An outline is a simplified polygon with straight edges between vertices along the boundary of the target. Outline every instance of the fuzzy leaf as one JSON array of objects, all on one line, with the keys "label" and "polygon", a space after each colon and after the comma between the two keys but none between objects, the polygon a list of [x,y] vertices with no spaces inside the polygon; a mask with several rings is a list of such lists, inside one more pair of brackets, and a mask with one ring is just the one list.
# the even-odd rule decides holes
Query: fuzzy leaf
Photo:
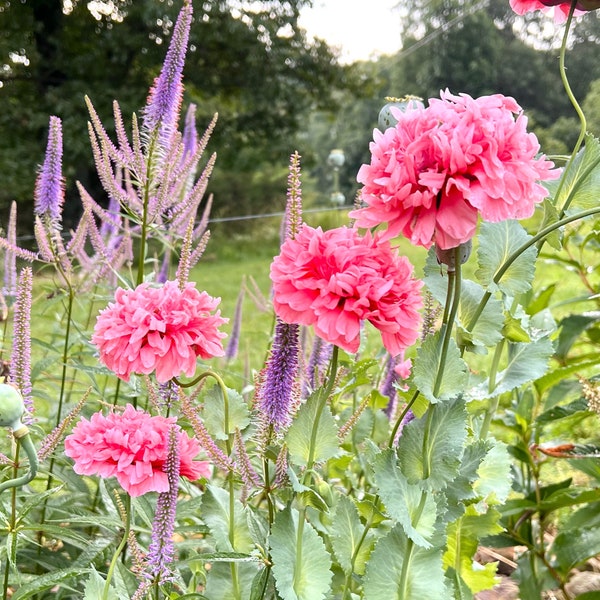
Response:
[{"label": "fuzzy leaf", "polygon": [[233,546],[230,534],[230,511],[229,494],[223,489],[210,485],[206,488],[202,500],[201,509],[202,519],[210,529],[215,540],[217,549],[221,551],[249,553],[254,546],[250,532],[245,508],[238,500],[234,500],[234,527]]},{"label": "fuzzy leaf", "polygon": [[211,600],[230,600],[237,596],[233,587],[232,574],[232,569],[236,569],[236,575],[241,598],[249,598],[251,591],[253,581],[258,571],[258,565],[255,563],[239,563],[234,565],[224,562],[213,562],[208,572],[205,596]]},{"label": "fuzzy leaf", "polygon": [[521,344],[511,344],[510,349],[509,362],[504,370],[496,375],[496,384],[493,390],[489,391],[489,383],[487,379],[479,385],[469,390],[469,398],[478,400],[495,397],[501,394],[512,390],[526,383],[532,382],[545,374],[547,370],[549,360],[553,353],[553,346],[549,338],[545,337],[534,342]]},{"label": "fuzzy leaf", "polygon": [[390,449],[381,453],[377,458],[374,465],[374,477],[382,499],[390,516],[399,522],[407,536],[417,545],[429,549],[432,545],[430,541],[435,533],[435,524],[437,517],[437,506],[433,495],[418,484],[410,484],[399,468],[396,458],[396,452]]},{"label": "fuzzy leaf", "polygon": [[495,283],[494,279],[509,257],[520,247],[531,238],[517,221],[508,220],[498,223],[482,223],[479,238],[478,261],[479,266],[476,275],[481,284],[493,293],[497,289],[511,297],[530,289],[535,269],[535,261],[537,254],[535,247],[531,246],[517,257]]},{"label": "fuzzy leaf", "polygon": [[494,444],[483,459],[477,471],[479,477],[474,484],[474,489],[477,495],[483,499],[488,504],[501,504],[505,502],[511,490],[512,479],[511,472],[511,459],[507,450],[507,446],[502,442],[494,440]]},{"label": "fuzzy leaf", "polygon": [[[319,407],[322,401],[322,392],[318,391],[310,396],[299,410],[292,424],[286,434],[285,439],[290,455],[290,462],[299,466],[306,466],[310,462],[314,463],[324,461],[337,455],[339,451],[338,431],[329,406],[325,405],[319,413]],[[314,436],[314,446],[311,450],[311,443],[314,428],[317,432]]]},{"label": "fuzzy leaf", "polygon": [[501,340],[504,323],[502,303],[496,299],[490,299],[478,318],[472,331],[467,331],[466,327],[468,327],[477,309],[484,294],[483,288],[474,282],[465,279],[462,285],[458,317],[460,330],[464,340],[470,342],[470,345],[488,347],[493,346]]},{"label": "fuzzy leaf", "polygon": [[[442,550],[435,547],[428,549],[416,546],[405,534],[399,523],[383,538],[377,543],[367,566],[364,584],[364,597],[370,600],[438,600],[448,597],[442,565]],[[409,568],[403,569],[404,561],[409,561]],[[404,572],[405,580],[401,580]]]},{"label": "fuzzy leaf", "polygon": [[337,559],[344,572],[348,573],[353,570],[358,575],[364,575],[365,566],[371,551],[372,542],[366,539],[362,543],[355,559],[354,565],[352,565],[352,558],[358,547],[364,531],[364,526],[360,520],[357,509],[352,500],[346,496],[341,496],[337,504],[331,528],[331,540],[333,549]]},{"label": "fuzzy leaf", "polygon": [[[92,564],[89,577],[84,588],[84,595],[83,600],[96,600],[99,598],[103,598],[103,594],[105,583],[104,579],[95,569]],[[107,600],[117,600],[117,596],[112,586],[111,585],[107,596]]]},{"label": "fuzzy leaf", "polygon": [[554,204],[559,210],[563,208],[565,201],[571,201],[566,214],[572,214],[584,209],[592,208],[597,205],[598,197],[597,191],[600,184],[600,144],[597,138],[588,134],[585,139],[585,145],[579,152],[564,177],[564,181],[559,180],[551,182],[545,182],[545,186],[552,194],[560,186],[560,195],[554,198]]},{"label": "fuzzy leaf", "polygon": [[[401,469],[408,482],[412,484],[423,481],[426,488],[435,491],[445,488],[456,476],[464,450],[466,435],[466,411],[461,398],[448,402],[430,407],[431,415],[427,414],[420,419],[416,419],[404,427],[398,446],[398,454],[400,458]],[[427,434],[427,452],[423,454],[423,439]]]},{"label": "fuzzy leaf", "polygon": [[216,439],[225,440],[238,429],[242,431],[250,424],[250,412],[246,403],[241,395],[236,390],[228,389],[228,423],[227,432],[225,429],[225,407],[221,390],[219,386],[215,384],[207,393],[204,398],[204,406],[202,412],[202,416],[205,425],[210,434]]},{"label": "fuzzy leaf", "polygon": [[70,580],[75,577],[79,577],[89,572],[88,568],[80,568],[76,569],[70,568],[66,568],[53,571],[42,575],[36,576],[30,581],[18,588],[11,598],[13,600],[24,600],[62,583]]},{"label": "fuzzy leaf", "polygon": [[483,514],[479,514],[474,505],[469,505],[464,515],[448,526],[447,535],[447,548],[443,558],[445,568],[453,567],[473,593],[492,588],[495,584],[496,565],[492,562],[484,567],[475,567],[473,560],[480,539],[484,537],[502,532],[504,528],[499,524],[500,513],[492,508]]},{"label": "fuzzy leaf", "polygon": [[283,600],[322,600],[326,598],[329,592],[332,576],[330,569],[331,561],[323,542],[310,523],[305,520],[302,524],[302,533],[299,541],[299,516],[298,511],[289,507],[279,512],[273,524],[270,539],[271,556],[273,560],[272,570],[278,591]]},{"label": "fuzzy leaf", "polygon": [[425,398],[434,404],[455,397],[464,391],[467,385],[468,378],[467,373],[467,366],[460,356],[460,352],[454,340],[450,340],[441,384],[438,392],[434,395],[435,384],[442,353],[441,335],[440,331],[432,336],[427,337],[417,352],[417,358],[414,363],[414,383]]}]

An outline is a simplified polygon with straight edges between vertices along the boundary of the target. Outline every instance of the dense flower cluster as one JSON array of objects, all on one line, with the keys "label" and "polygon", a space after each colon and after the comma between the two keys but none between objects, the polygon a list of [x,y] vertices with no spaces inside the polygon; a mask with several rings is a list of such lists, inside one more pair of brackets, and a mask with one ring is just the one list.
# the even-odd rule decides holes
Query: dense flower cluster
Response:
[{"label": "dense flower cluster", "polygon": [[271,266],[271,279],[273,283],[273,301],[276,314],[285,322],[313,326],[316,334],[325,340],[353,353],[359,348],[361,321],[369,321],[381,332],[383,344],[394,357],[416,341],[421,320],[419,310],[422,304],[420,290],[422,283],[413,278],[413,267],[407,259],[394,253],[389,243],[369,233],[362,237],[355,229],[343,227],[327,231],[303,225],[295,238],[286,240]]},{"label": "dense flower cluster", "polygon": [[132,373],[145,374],[156,373],[157,380],[163,383],[183,373],[190,377],[195,373],[197,356],[206,359],[224,355],[221,339],[227,335],[219,331],[218,327],[227,322],[218,311],[211,315],[221,300],[196,290],[193,283],[188,283],[181,290],[176,282],[167,281],[163,286],[155,287],[145,283],[132,290],[118,289],[113,302],[99,314],[91,340],[100,350],[100,360],[121,378],[127,381]]},{"label": "dense flower cluster", "polygon": [[434,243],[441,249],[454,248],[474,236],[479,213],[484,220],[493,222],[531,217],[535,204],[544,198],[548,192],[537,181],[558,177],[558,173],[544,156],[537,157],[540,147],[535,135],[526,131],[527,119],[514,99],[499,94],[475,99],[466,94],[456,96],[445,90],[439,99],[430,99],[428,107],[395,112],[398,123],[382,132],[375,129],[371,146],[371,163],[360,168],[357,178],[363,185],[362,198],[367,206],[351,212],[357,226],[369,228],[387,223],[386,240],[402,234],[414,244],[429,247]]},{"label": "dense flower cluster", "polygon": [[[512,8],[516,13],[521,15],[536,10],[541,10],[552,13],[556,22],[564,22],[568,15],[572,4],[571,0],[510,0],[510,4]],[[582,11],[588,11],[600,8],[600,0],[579,0],[576,5],[575,16],[582,14]]]},{"label": "dense flower cluster", "polygon": [[[65,454],[75,461],[74,472],[84,475],[98,475],[103,478],[116,477],[120,485],[132,496],[139,496],[151,491],[164,492],[169,491],[169,481],[164,466],[168,456],[169,438],[169,431],[175,422],[174,418],[150,415],[128,404],[123,413],[110,413],[106,417],[99,412],[94,414],[89,421],[83,417],[65,440]],[[199,452],[199,443],[180,430],[178,436],[180,467],[180,474],[191,480],[210,476],[211,470],[208,462],[192,460]]]}]

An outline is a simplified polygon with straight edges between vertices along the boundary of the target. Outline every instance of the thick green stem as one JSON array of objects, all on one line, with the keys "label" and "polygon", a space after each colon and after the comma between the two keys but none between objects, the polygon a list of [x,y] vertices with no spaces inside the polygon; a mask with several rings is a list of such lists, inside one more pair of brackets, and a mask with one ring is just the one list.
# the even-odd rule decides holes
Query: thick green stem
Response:
[{"label": "thick green stem", "polygon": [[329,373],[327,383],[321,394],[311,433],[308,458],[305,473],[308,474],[314,465],[316,441],[321,415],[332,392],[337,375],[337,367],[339,351],[339,347],[334,345],[329,369]]},{"label": "thick green stem", "polygon": [[[580,124],[580,132],[570,158],[567,164],[557,191],[556,195],[557,199],[566,179],[566,175],[572,166],[574,159],[580,149],[586,134],[587,126],[585,115],[573,93],[567,76],[567,72],[565,66],[565,59],[569,33],[576,2],[573,1],[566,23],[560,50],[559,61],[559,69],[562,83],[566,93],[579,118]],[[564,215],[569,206],[572,196],[569,195],[559,213],[560,217]]]},{"label": "thick green stem", "polygon": [[[17,517],[16,496],[16,486],[12,487],[11,504],[11,509],[8,526],[9,533],[12,537],[12,544],[16,549],[17,540],[16,521]],[[3,587],[3,593],[2,600],[7,600],[10,566],[9,556],[7,555],[5,565]],[[15,448],[14,456],[13,477],[12,481],[17,479],[19,456],[19,445],[17,444]]]},{"label": "thick green stem", "polygon": [[5,490],[11,488],[16,488],[25,485],[31,481],[36,477],[38,469],[38,459],[36,450],[27,427],[23,426],[12,433],[17,441],[17,452],[20,445],[24,449],[29,461],[29,468],[27,473],[19,477],[15,477],[0,484],[0,494]]},{"label": "thick green stem", "polygon": [[[596,214],[600,214],[600,207],[597,206],[570,216],[565,217],[541,230],[534,236],[524,243],[511,254],[498,269],[494,275],[492,282],[497,285],[514,261],[518,259],[521,254],[541,240],[556,230],[570,223]],[[472,331],[492,295],[491,291],[487,290],[484,294],[467,327],[467,331]],[[584,180],[586,176],[595,168],[600,161],[596,161],[591,165],[582,174],[579,180]]]}]

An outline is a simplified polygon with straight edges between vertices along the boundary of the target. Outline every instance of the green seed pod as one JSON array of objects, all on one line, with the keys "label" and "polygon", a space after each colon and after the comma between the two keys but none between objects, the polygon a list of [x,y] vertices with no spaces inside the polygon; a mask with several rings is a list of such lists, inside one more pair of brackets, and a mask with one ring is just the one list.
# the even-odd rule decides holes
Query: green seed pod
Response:
[{"label": "green seed pod", "polygon": [[397,108],[403,112],[420,108],[424,108],[424,105],[420,98],[413,96],[407,96],[403,98],[385,98],[389,101],[381,108],[378,118],[378,126],[381,131],[385,131],[387,129],[396,125],[397,120],[392,113],[392,107]]},{"label": "green seed pod", "polygon": [[0,383],[0,426],[9,427],[14,430],[21,428],[21,417],[25,409],[23,398],[17,389],[8,384]]}]

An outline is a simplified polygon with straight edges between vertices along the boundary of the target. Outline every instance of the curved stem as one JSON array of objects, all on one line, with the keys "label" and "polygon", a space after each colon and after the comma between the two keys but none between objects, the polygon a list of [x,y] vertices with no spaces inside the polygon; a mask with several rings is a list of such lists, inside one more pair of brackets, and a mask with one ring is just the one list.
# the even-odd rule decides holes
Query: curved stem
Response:
[{"label": "curved stem", "polygon": [[334,345],[329,370],[329,374],[327,384],[321,394],[311,433],[308,458],[305,473],[308,474],[312,468],[314,463],[314,456],[319,423],[321,415],[333,390],[337,374],[337,367],[339,351],[338,346]]},{"label": "curved stem", "polygon": [[[570,216],[565,217],[541,230],[518,248],[511,254],[497,270],[492,280],[494,284],[497,284],[515,260],[517,260],[521,254],[554,231],[570,223],[596,214],[600,214],[600,207],[597,206]],[[487,290],[484,294],[467,327],[468,332],[472,330],[492,295],[491,291]],[[583,173],[581,179],[585,179],[586,173],[588,174],[596,165],[597,160]]]},{"label": "curved stem", "polygon": [[462,279],[460,253],[460,247],[455,248],[455,271],[449,272],[447,297],[446,304],[451,304],[451,308],[448,312],[448,305],[445,310],[445,319],[442,330],[443,334],[442,347],[440,355],[440,361],[433,389],[433,396],[437,397],[441,388],[449,344],[452,336],[452,328],[458,312],[458,308],[460,301]]},{"label": "curved stem", "polygon": [[[568,37],[576,4],[573,0],[567,19],[560,50],[559,61],[559,69],[562,83],[566,93],[579,118],[580,124],[580,130],[579,135],[558,187],[556,197],[558,198],[565,180],[565,175],[572,166],[574,159],[582,145],[587,129],[586,117],[572,91],[567,75],[565,64],[565,60]],[[561,217],[564,215],[571,201],[571,196],[565,202],[559,213]]]},{"label": "curved stem", "polygon": [[397,419],[393,429],[388,443],[388,447],[391,448],[394,444],[396,438],[397,432],[402,421],[405,417],[416,401],[420,394],[419,390],[415,390],[413,396]]},{"label": "curved stem", "polygon": [[39,464],[36,450],[27,427],[24,426],[13,432],[13,434],[18,444],[24,449],[29,461],[29,468],[27,473],[19,477],[15,477],[0,484],[0,493],[7,489],[20,487],[27,484],[35,478],[37,474]]}]

